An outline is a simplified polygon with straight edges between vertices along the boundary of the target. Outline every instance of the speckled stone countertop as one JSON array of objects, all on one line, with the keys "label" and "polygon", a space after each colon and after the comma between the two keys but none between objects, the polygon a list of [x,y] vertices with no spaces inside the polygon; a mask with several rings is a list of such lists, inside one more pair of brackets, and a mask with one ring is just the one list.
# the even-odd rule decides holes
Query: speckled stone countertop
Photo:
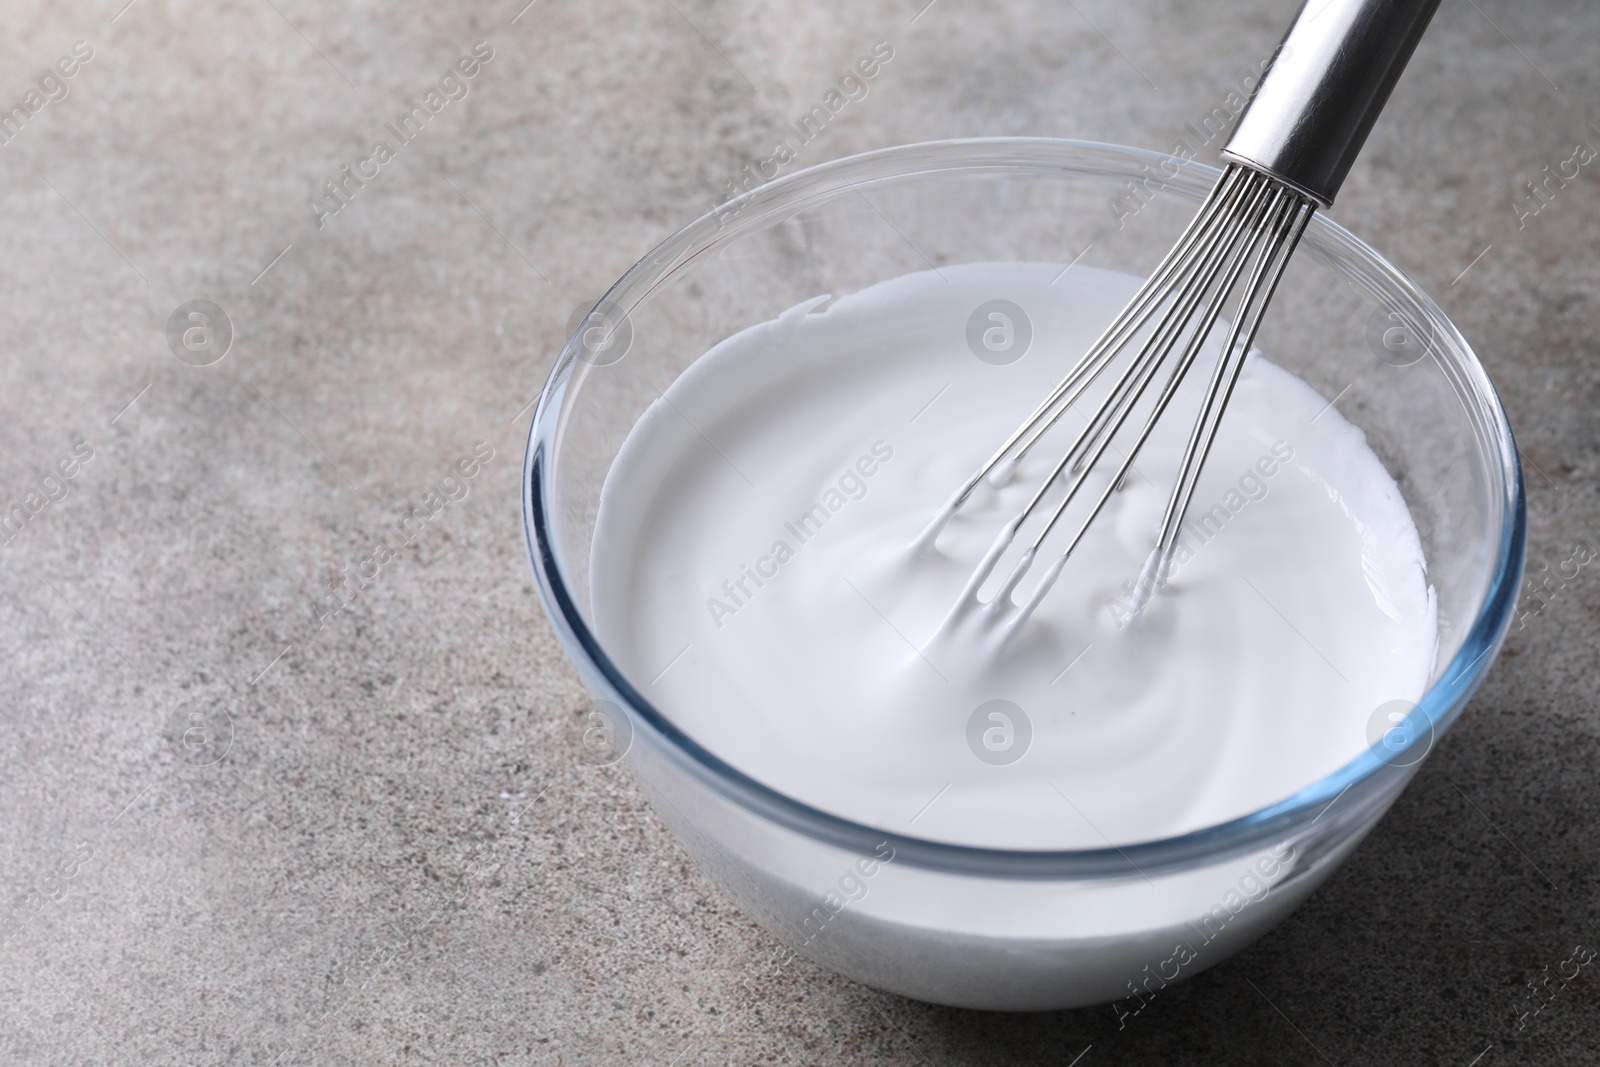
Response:
[{"label": "speckled stone countertop", "polygon": [[[0,4],[0,99],[23,106],[1,129],[0,502],[27,517],[4,537],[0,714],[0,1062],[8,1064],[1174,1064],[1593,1064],[1600,1051],[1600,975],[1551,981],[1521,1030],[1530,990],[1582,946],[1600,947],[1599,570],[1563,568],[1580,543],[1599,546],[1600,186],[1589,164],[1531,213],[1525,185],[1600,141],[1600,7],[1580,1],[1451,0],[1444,5],[1343,193],[1334,217],[1374,242],[1440,300],[1475,346],[1500,388],[1526,460],[1532,571],[1551,576],[1544,602],[1530,599],[1489,682],[1373,836],[1291,920],[1236,958],[1167,991],[1124,1030],[1107,1008],[1010,1018],[933,1007],[876,992],[807,965],[771,966],[773,939],[739,914],[686,859],[623,768],[594,769],[573,756],[586,699],[540,610],[522,542],[517,480],[532,403],[572,314],[673,228],[700,214],[876,41],[890,42],[894,61],[804,149],[807,164],[890,143],[1013,132],[1117,141],[1161,149],[1270,52],[1295,5],[1285,2],[949,0],[737,4],[723,0],[562,0],[318,5],[302,0],[104,0],[90,5]],[[326,591],[382,545],[392,554],[335,613]],[[388,128],[419,106],[429,118],[419,133]]]}]

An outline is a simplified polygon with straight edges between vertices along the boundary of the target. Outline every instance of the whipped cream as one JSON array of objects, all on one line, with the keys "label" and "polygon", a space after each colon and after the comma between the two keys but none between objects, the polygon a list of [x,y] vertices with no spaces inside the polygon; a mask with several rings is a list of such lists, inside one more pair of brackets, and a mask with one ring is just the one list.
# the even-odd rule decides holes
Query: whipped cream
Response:
[{"label": "whipped cream", "polygon": [[[968,577],[1086,420],[1070,412],[999,488],[984,484],[926,549],[916,541],[953,492],[1033,409],[1134,292],[1138,278],[1088,267],[988,262],[907,275],[831,301],[824,295],[729,337],[692,364],[637,421],[604,484],[591,559],[594,628],[612,657],[655,706],[708,749],[763,783],[819,809],[888,830],[989,848],[1095,848],[1161,838],[1237,818],[1294,794],[1360,754],[1393,702],[1419,700],[1434,671],[1436,609],[1417,532],[1400,491],[1357,428],[1303,381],[1254,352],[1248,360],[1191,503],[1171,578],[1135,620],[1132,587],[1148,558],[1211,358],[1204,355],[1133,468],[1030,618],[1004,634],[1009,609],[976,612],[945,626]],[[1077,525],[1070,511],[1010,600],[1024,601]],[[974,335],[971,316],[1000,300],[1014,308]],[[992,601],[1020,542],[978,594]],[[1084,499],[1097,497],[1109,474],[1096,471]]]}]

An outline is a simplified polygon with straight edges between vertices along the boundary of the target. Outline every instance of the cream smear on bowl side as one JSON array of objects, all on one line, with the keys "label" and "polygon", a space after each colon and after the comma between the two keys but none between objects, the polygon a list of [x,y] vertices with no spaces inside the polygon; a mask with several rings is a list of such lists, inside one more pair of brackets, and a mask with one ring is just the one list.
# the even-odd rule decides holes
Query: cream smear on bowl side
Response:
[{"label": "cream smear on bowl side", "polygon": [[[1358,430],[1310,386],[1256,352],[1248,360],[1191,505],[1174,576],[1140,619],[1127,626],[1129,584],[1143,567],[1183,449],[1207,356],[1034,616],[1005,644],[939,631],[962,587],[1002,524],[1021,509],[1084,420],[1070,412],[1002,488],[983,487],[925,554],[910,547],[951,493],[1034,407],[1138,286],[1138,278],[1096,269],[1036,263],[979,263],[898,277],[828,303],[822,296],[726,339],[691,365],[637,422],[606,478],[590,562],[596,634],[644,696],[703,746],[756,779],[804,803],[865,824],[953,843],[1031,849],[1097,848],[1167,837],[1246,815],[1320,779],[1367,748],[1378,709],[1422,697],[1433,667],[1437,620],[1419,537],[1399,489]],[[1011,363],[969,341],[969,315],[997,299],[1021,308],[1029,339]],[[1015,596],[1023,600],[1045,568],[1037,565]],[[1052,538],[1057,550],[1077,524],[1068,521]]]}]

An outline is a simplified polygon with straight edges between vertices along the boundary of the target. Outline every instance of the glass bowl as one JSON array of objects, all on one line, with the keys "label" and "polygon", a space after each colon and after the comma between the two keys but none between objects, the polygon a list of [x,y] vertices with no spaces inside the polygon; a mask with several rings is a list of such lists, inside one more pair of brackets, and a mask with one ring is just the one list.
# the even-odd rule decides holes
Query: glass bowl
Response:
[{"label": "glass bowl", "polygon": [[936,265],[990,261],[1079,262],[1142,276],[1154,267],[1217,177],[1215,169],[1138,149],[1065,140],[1008,138],[935,142],[875,151],[793,173],[726,202],[676,233],[624,274],[571,336],[552,370],[531,428],[524,479],[525,520],[533,566],[551,622],[594,697],[597,712],[585,759],[625,761],[686,849],[729,896],[791,949],[865,984],[931,1002],[981,1009],[1044,1010],[1113,1002],[1119,1017],[1136,1012],[1161,988],[1213,965],[1258,937],[1305,899],[1364,838],[1483,680],[1510,623],[1524,559],[1525,519],[1520,463],[1504,413],[1477,358],[1434,302],[1370,248],[1320,214],[1313,222],[1279,289],[1256,345],[1323,394],[1362,431],[1403,492],[1420,532],[1438,605],[1439,645],[1432,681],[1417,707],[1368,732],[1369,748],[1333,773],[1248,816],[1162,840],[1067,852],[959,846],[851,821],[785,796],[721,760],[651,704],[595,637],[590,597],[590,553],[602,483],[632,425],[661,391],[718,341],[822,293],[840,295]]}]

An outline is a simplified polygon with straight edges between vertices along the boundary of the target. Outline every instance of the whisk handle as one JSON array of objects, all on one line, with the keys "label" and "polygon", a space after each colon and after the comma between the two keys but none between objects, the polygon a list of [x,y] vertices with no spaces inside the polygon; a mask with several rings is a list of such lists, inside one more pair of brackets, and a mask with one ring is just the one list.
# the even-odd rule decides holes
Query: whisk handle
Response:
[{"label": "whisk handle", "polygon": [[1330,205],[1438,6],[1440,0],[1305,0],[1223,151],[1223,157],[1269,174],[1326,205]]}]

